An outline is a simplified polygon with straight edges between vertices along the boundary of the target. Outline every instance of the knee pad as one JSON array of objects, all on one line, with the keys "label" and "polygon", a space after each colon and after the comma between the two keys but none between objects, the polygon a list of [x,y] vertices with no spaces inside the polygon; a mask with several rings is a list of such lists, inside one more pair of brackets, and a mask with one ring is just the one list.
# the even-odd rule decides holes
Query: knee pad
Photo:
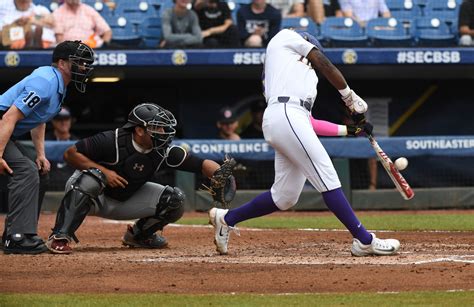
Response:
[{"label": "knee pad", "polygon": [[176,187],[171,187],[167,186],[163,192],[157,205],[156,216],[165,219],[169,223],[177,221],[184,213],[184,206],[185,196],[184,192],[180,189]]},{"label": "knee pad", "polygon": [[81,173],[72,184],[72,189],[77,190],[83,193],[92,198],[96,198],[103,193],[104,188],[106,187],[107,181],[105,175],[99,170],[95,168],[91,168],[83,171]]}]

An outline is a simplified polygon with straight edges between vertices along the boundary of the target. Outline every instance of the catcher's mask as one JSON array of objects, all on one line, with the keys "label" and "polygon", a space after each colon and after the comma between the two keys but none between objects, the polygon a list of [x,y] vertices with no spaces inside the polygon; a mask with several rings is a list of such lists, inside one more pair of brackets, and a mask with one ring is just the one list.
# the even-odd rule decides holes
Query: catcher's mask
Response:
[{"label": "catcher's mask", "polygon": [[53,51],[53,63],[57,63],[59,59],[67,60],[71,62],[71,81],[74,83],[77,90],[83,94],[86,90],[86,84],[93,71],[92,65],[94,61],[94,51],[88,46],[80,41],[66,41],[59,44]]},{"label": "catcher's mask", "polygon": [[147,133],[151,136],[153,143],[153,149],[158,151],[168,147],[175,135],[176,131],[174,127],[178,124],[173,114],[169,111],[153,103],[144,103],[135,107],[128,115],[128,121],[122,128],[129,128],[137,126],[140,126],[146,129]]}]

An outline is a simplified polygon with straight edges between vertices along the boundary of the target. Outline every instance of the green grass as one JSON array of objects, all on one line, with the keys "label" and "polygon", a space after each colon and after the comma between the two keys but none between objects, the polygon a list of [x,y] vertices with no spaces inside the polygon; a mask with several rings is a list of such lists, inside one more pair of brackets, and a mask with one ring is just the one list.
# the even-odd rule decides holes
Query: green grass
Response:
[{"label": "green grass", "polygon": [[474,296],[474,291],[460,292],[438,292],[373,293],[328,294],[305,294],[271,295],[244,294],[232,295],[192,295],[170,294],[0,294],[0,306],[378,306],[469,306],[473,306]]},{"label": "green grass", "polygon": [[[398,214],[360,214],[359,218],[366,228],[373,230],[413,231],[420,230],[439,230],[462,231],[474,231],[474,214],[418,214],[414,215],[397,213]],[[243,227],[264,228],[284,228],[291,229],[308,228],[331,229],[345,229],[343,225],[333,216],[292,217],[272,216],[271,215],[246,221],[238,225]],[[184,217],[177,223],[189,225],[203,225],[208,223],[207,218],[188,218]]]}]

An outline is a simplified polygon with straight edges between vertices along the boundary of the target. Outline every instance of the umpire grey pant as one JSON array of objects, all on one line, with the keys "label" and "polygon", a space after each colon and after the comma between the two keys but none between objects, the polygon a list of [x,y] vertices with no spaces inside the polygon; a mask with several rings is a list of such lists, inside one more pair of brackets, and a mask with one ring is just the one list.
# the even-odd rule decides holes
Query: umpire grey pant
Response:
[{"label": "umpire grey pant", "polygon": [[10,235],[18,233],[25,234],[36,234],[38,222],[38,210],[39,188],[40,182],[38,169],[34,162],[25,155],[13,141],[9,140],[4,151],[3,158],[8,164],[13,171],[13,176],[9,178],[8,187],[9,192],[8,197],[9,203],[8,208],[8,212],[5,223],[6,234]]},{"label": "umpire grey pant", "polygon": [[[99,202],[94,201],[94,205],[91,208],[89,215],[99,216],[99,217],[116,220],[127,220],[145,218],[154,216],[156,213],[156,209],[162,194],[166,187],[166,186],[151,182],[147,182],[128,199],[125,201],[119,201],[112,198],[108,197],[103,194],[98,197]],[[70,190],[73,183],[82,172],[76,170],[66,183],[65,191],[66,193]]]}]

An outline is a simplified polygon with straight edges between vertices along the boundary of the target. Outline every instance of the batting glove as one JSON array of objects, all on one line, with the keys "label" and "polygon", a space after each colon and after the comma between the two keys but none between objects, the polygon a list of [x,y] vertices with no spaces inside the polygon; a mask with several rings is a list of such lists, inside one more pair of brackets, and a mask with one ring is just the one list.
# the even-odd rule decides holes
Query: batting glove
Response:
[{"label": "batting glove", "polygon": [[368,106],[366,102],[361,98],[352,90],[350,90],[349,94],[345,96],[342,96],[342,100],[344,101],[346,106],[353,112],[360,114],[367,112]]},{"label": "batting glove", "polygon": [[364,122],[364,123],[357,125],[347,125],[347,135],[356,137],[357,136],[363,136],[372,135],[373,127],[373,125],[368,122]]}]

